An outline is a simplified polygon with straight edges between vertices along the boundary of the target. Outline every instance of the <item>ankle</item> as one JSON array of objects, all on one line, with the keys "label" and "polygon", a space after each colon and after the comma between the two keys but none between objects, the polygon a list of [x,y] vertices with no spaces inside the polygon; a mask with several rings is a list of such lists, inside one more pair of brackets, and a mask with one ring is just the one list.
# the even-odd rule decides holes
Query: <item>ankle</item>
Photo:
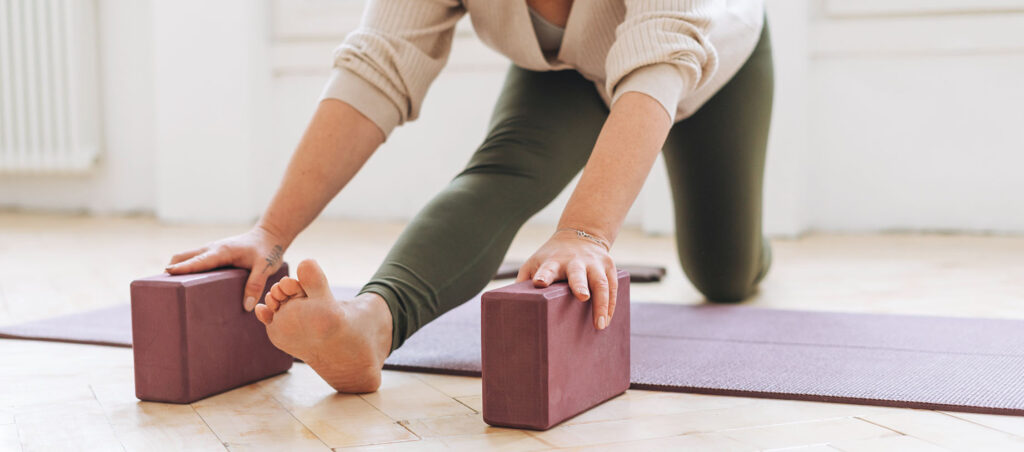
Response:
[{"label": "ankle", "polygon": [[367,292],[357,296],[356,300],[361,302],[365,306],[376,325],[374,328],[378,335],[377,347],[381,354],[385,358],[391,353],[391,348],[393,329],[393,320],[391,311],[385,299],[376,293],[371,292]]}]

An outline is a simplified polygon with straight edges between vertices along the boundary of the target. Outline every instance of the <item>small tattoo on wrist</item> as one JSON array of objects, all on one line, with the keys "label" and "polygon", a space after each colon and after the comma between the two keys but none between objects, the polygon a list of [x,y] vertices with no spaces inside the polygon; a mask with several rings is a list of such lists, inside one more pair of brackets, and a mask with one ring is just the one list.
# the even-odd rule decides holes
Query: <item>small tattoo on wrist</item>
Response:
[{"label": "small tattoo on wrist", "polygon": [[279,245],[275,245],[270,252],[266,258],[265,256],[266,265],[263,272],[265,272],[280,263],[281,259],[283,255],[283,248]]}]

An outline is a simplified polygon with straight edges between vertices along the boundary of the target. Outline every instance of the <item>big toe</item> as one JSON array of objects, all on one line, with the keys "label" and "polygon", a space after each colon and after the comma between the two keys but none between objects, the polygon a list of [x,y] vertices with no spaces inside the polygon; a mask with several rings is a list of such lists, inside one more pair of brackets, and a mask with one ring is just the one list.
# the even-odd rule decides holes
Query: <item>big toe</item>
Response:
[{"label": "big toe", "polygon": [[300,262],[296,272],[299,282],[306,293],[315,296],[329,294],[329,284],[321,268],[315,260],[311,259],[307,259]]}]

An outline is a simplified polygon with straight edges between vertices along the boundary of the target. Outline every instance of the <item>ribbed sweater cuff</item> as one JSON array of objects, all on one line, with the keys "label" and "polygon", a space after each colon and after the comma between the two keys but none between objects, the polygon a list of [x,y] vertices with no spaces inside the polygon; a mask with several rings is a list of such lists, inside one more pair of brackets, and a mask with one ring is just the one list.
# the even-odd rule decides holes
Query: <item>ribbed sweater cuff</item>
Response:
[{"label": "ribbed sweater cuff", "polygon": [[400,113],[389,98],[375,86],[350,70],[342,67],[334,67],[330,77],[321,95],[320,100],[331,98],[346,102],[377,125],[383,133],[386,139],[401,120]]},{"label": "ribbed sweater cuff", "polygon": [[618,83],[611,100],[611,106],[626,92],[639,92],[650,96],[662,105],[672,122],[674,122],[677,110],[684,90],[691,89],[693,84],[689,76],[670,63],[658,63],[636,68]]}]

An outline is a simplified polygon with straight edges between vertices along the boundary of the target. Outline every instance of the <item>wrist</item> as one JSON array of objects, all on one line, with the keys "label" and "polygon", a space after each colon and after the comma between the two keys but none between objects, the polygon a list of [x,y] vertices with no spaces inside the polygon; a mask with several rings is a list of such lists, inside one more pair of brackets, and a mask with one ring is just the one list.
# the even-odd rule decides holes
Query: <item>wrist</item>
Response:
[{"label": "wrist", "polygon": [[274,245],[278,245],[283,249],[287,249],[295,238],[295,234],[288,234],[282,229],[276,226],[272,223],[261,219],[253,228],[268,238]]},{"label": "wrist", "polygon": [[592,229],[572,226],[558,226],[552,236],[557,236],[574,237],[578,239],[586,240],[594,243],[602,247],[608,252],[610,252],[611,242],[600,232]]}]

